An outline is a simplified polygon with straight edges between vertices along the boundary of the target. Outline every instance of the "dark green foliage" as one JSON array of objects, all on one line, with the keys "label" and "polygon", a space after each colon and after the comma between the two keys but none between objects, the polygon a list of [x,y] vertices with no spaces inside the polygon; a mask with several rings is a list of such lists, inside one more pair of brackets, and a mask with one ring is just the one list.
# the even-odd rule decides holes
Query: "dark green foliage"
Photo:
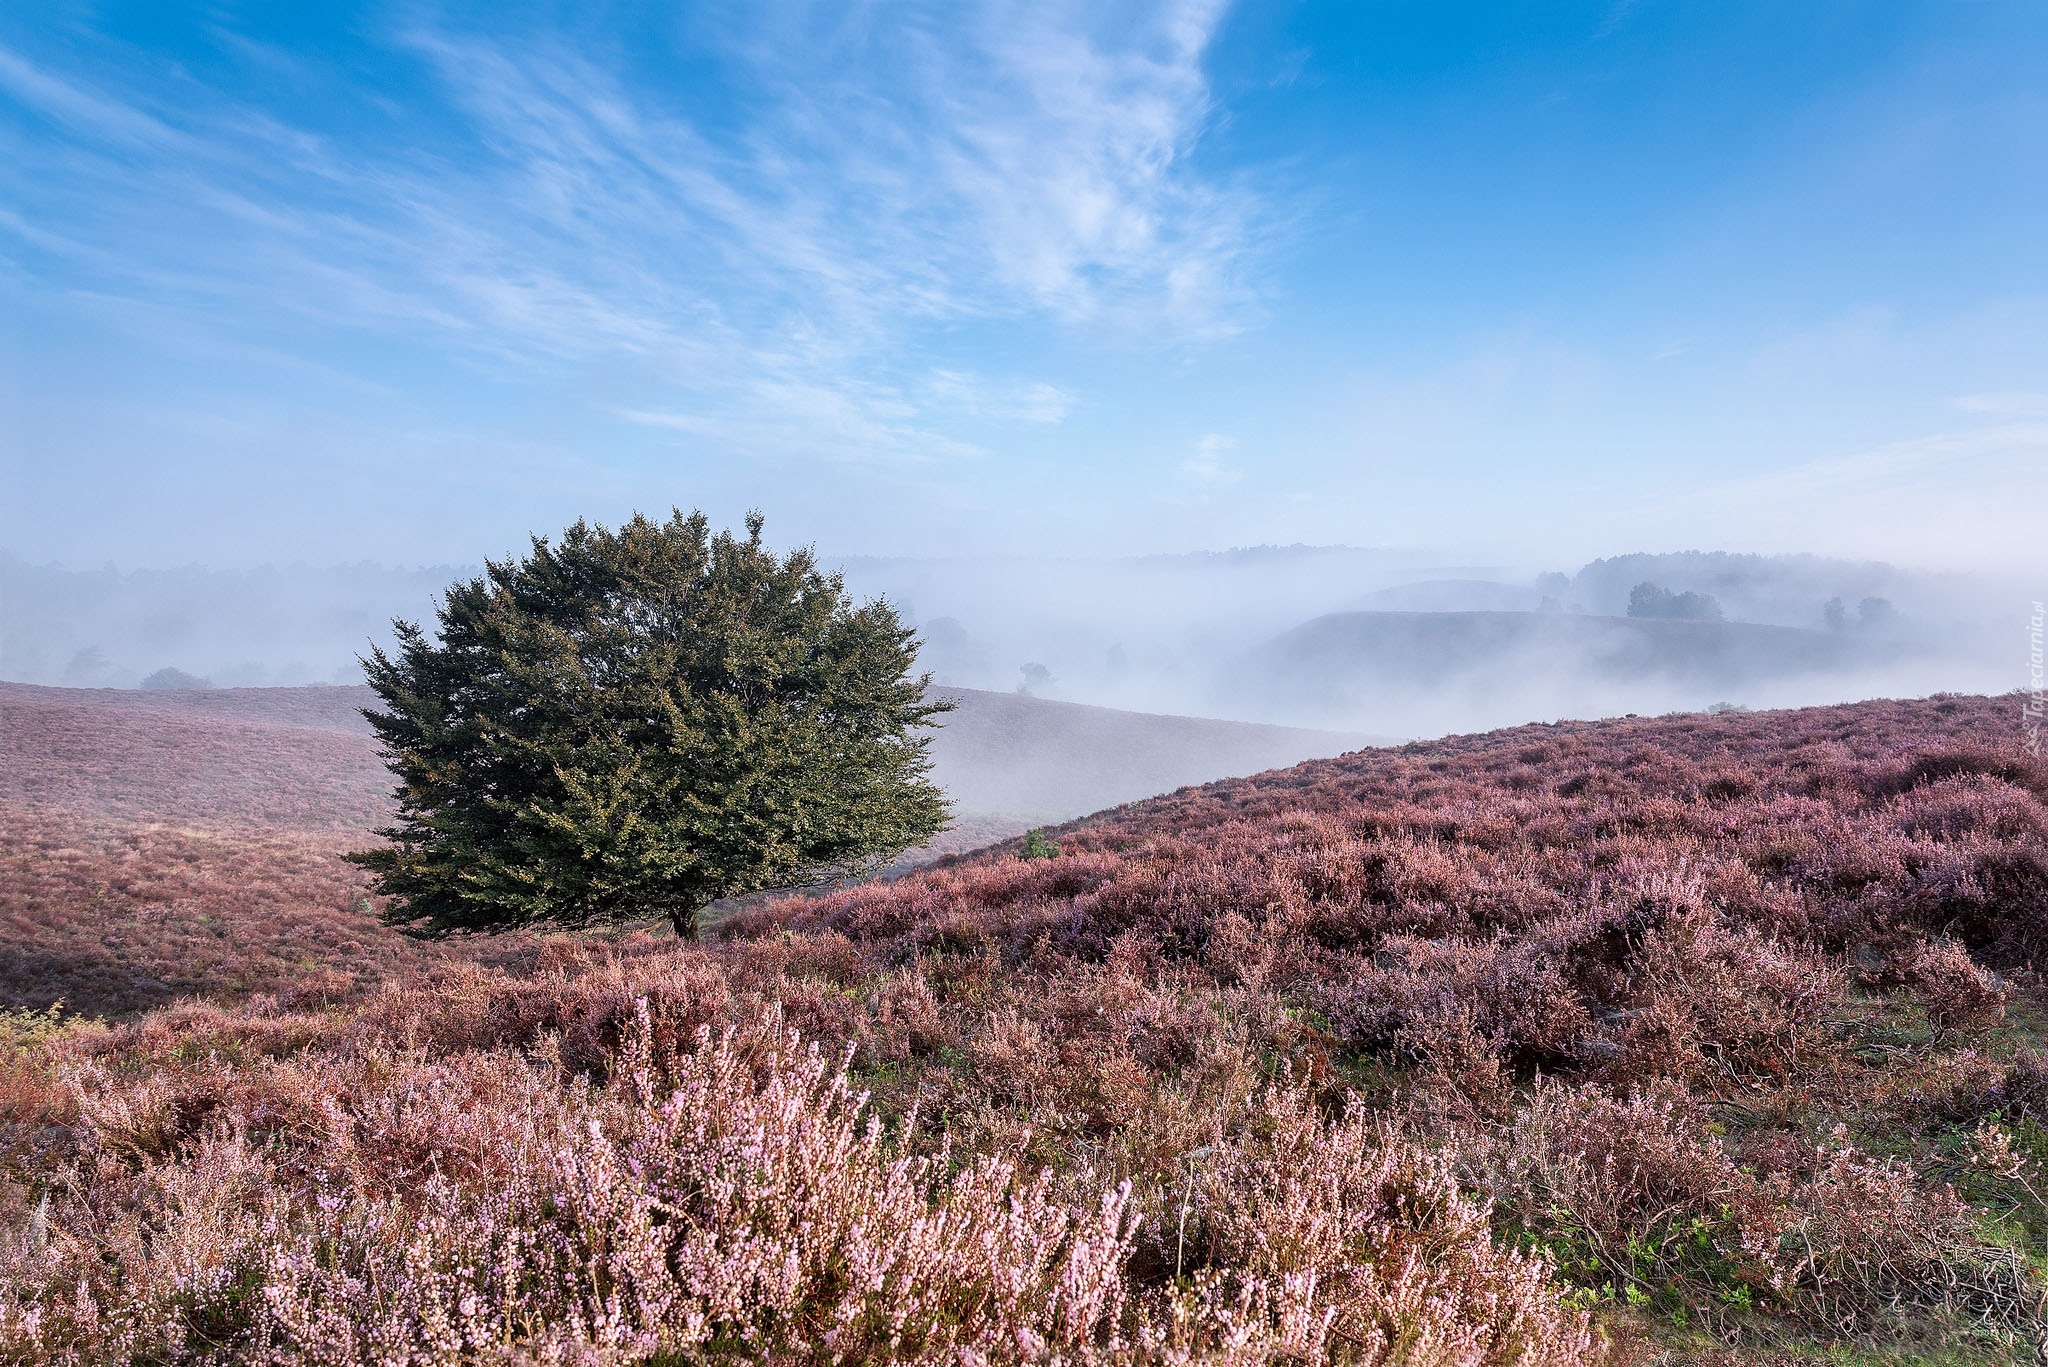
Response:
[{"label": "dark green foliage", "polygon": [[1628,617],[1718,621],[1724,616],[1718,601],[1710,595],[1693,592],[1670,592],[1651,582],[1646,581],[1636,585],[1631,591],[1627,612]]},{"label": "dark green foliage", "polygon": [[1019,858],[1026,860],[1042,858],[1050,859],[1059,857],[1061,851],[1058,844],[1046,836],[1043,828],[1033,828],[1027,832]]},{"label": "dark green foliage", "polygon": [[378,874],[389,921],[423,936],[539,925],[578,928],[667,917],[682,935],[694,934],[698,912],[716,898],[837,878],[932,837],[949,815],[929,778],[922,728],[947,705],[925,700],[926,678],[911,676],[918,644],[886,601],[852,606],[837,575],[822,574],[808,549],[780,558],[761,544],[761,516],[749,515],[745,540],[677,511],[665,525],[637,516],[615,532],[577,522],[555,547],[536,537],[529,558],[487,565],[487,577],[452,586],[439,613],[439,642],[401,621],[394,654],[373,650],[363,666],[387,710],[366,712],[399,779],[400,816],[386,847],[349,856]]}]

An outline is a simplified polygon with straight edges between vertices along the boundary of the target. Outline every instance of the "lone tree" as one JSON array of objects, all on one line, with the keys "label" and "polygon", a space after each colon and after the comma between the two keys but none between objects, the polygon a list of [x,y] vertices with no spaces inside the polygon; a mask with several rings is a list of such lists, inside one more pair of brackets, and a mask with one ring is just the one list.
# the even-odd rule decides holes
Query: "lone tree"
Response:
[{"label": "lone tree", "polygon": [[925,725],[950,704],[926,700],[928,676],[913,676],[917,639],[884,600],[853,606],[838,575],[821,573],[809,549],[780,558],[761,544],[762,516],[749,514],[745,540],[678,511],[664,524],[637,515],[615,532],[577,522],[555,546],[536,536],[530,557],[487,564],[487,576],[451,586],[439,611],[439,641],[401,620],[393,654],[374,647],[363,665],[386,710],[365,710],[400,784],[398,824],[380,832],[390,844],[347,856],[378,874],[377,890],[393,898],[383,919],[421,937],[544,925],[581,928],[666,916],[681,936],[694,936],[700,911],[718,897],[829,880],[926,840],[943,828],[949,811],[927,774]]}]

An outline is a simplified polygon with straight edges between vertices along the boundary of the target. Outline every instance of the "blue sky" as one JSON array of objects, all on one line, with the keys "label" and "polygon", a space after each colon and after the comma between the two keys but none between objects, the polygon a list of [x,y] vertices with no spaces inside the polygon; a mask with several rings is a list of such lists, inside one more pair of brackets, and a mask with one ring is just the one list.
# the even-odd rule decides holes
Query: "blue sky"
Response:
[{"label": "blue sky", "polygon": [[721,6],[24,5],[0,15],[0,548],[76,564],[476,560],[576,518],[696,505],[729,522],[759,505],[775,538],[861,553],[1150,552],[1282,541],[1430,547],[1534,566],[1640,549],[1814,550],[1926,565],[2014,568],[2048,544],[2048,13],[2039,0],[1248,4],[782,4]]}]

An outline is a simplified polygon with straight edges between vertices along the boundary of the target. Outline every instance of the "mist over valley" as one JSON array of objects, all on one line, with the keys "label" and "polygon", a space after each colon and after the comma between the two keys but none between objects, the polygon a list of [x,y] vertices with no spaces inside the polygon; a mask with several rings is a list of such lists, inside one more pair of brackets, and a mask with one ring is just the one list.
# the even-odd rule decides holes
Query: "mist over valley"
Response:
[{"label": "mist over valley", "polygon": [[[1190,555],[1080,559],[825,557],[857,599],[886,598],[920,634],[919,664],[941,685],[1142,713],[1272,724],[1388,740],[1470,731],[1533,720],[1698,710],[1717,703],[1766,708],[1944,691],[1999,692],[2026,684],[2030,593],[2018,577],[1912,570],[1805,555],[1634,554],[1594,559],[1569,572],[1454,563],[1422,553],[1292,545]],[[481,572],[460,567],[397,569],[367,564],[321,568],[76,572],[0,554],[0,679],[67,687],[230,688],[355,682],[370,644],[390,645],[390,620],[429,618],[445,586]],[[1015,810],[1038,810],[1036,780],[1020,776]],[[976,778],[976,808],[1006,806]],[[1631,609],[1631,594],[1645,584],[1664,596]]]}]

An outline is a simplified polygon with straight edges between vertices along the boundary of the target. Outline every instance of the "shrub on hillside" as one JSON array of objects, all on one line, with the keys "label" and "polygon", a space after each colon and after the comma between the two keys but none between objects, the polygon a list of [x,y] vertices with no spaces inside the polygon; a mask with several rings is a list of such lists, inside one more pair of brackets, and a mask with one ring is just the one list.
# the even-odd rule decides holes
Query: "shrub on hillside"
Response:
[{"label": "shrub on hillside", "polygon": [[1613,1071],[1625,1077],[1673,1076],[1697,1079],[1790,1074],[1801,1055],[1823,1050],[1833,1041],[1826,1024],[1839,1009],[1847,989],[1840,974],[1818,953],[1776,942],[1753,927],[1725,925],[1713,911],[1696,902],[1647,933],[1630,973]]},{"label": "shrub on hillside", "polygon": [[1720,621],[1723,615],[1719,604],[1712,596],[1690,591],[1668,591],[1651,582],[1646,581],[1638,584],[1631,590],[1627,607],[1627,616],[1634,618],[1659,618],[1689,620]]},{"label": "shrub on hillside", "polygon": [[174,667],[163,667],[142,678],[138,686],[145,690],[197,690],[208,689],[213,686],[210,680]]},{"label": "shrub on hillside", "polygon": [[1582,1361],[1592,1349],[1581,1317],[1562,1306],[1543,1262],[1497,1246],[1490,1236],[1488,1207],[1465,1193],[1449,1159],[1387,1123],[1356,1114],[1331,1122],[1321,1119],[1297,1089],[1279,1087],[1263,1095],[1245,1132],[1221,1139],[1189,1164],[1189,1180],[1176,1203],[1156,1216],[1150,1235],[1162,1266],[1170,1252],[1176,1277],[1191,1273],[1277,1285],[1313,1283],[1330,1333],[1364,1361],[1382,1360],[1398,1344],[1409,1361],[1514,1362],[1531,1366]]},{"label": "shrub on hillside", "polygon": [[928,840],[946,824],[946,803],[927,777],[925,726],[951,704],[925,698],[930,676],[915,677],[916,638],[884,600],[854,607],[839,575],[822,572],[809,549],[779,557],[763,545],[760,514],[749,515],[745,538],[712,533],[705,517],[678,512],[665,524],[637,516],[616,531],[575,523],[554,547],[536,537],[529,558],[487,565],[487,577],[451,586],[439,611],[438,641],[412,623],[394,622],[395,652],[373,647],[364,669],[385,710],[365,712],[400,783],[390,844],[349,856],[375,874],[389,921],[426,936],[527,926],[582,928],[666,916],[681,936],[694,936],[698,912],[720,897],[832,880]]},{"label": "shrub on hillside", "polygon": [[2004,1016],[2006,1004],[2011,994],[2009,986],[1975,962],[1966,949],[1947,940],[1935,940],[1916,945],[1900,969],[1901,979],[1912,986],[1936,1029],[1955,1030],[1985,1029],[1995,1024]]},{"label": "shrub on hillside", "polygon": [[1025,860],[1038,859],[1051,859],[1059,857],[1061,851],[1057,842],[1047,837],[1043,828],[1033,828],[1026,833],[1018,858]]}]

